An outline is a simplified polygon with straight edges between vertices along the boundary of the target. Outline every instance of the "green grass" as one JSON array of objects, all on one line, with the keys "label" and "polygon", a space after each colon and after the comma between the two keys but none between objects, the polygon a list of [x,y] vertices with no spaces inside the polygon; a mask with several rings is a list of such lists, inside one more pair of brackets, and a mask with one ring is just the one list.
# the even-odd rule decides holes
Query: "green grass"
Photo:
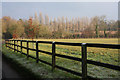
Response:
[{"label": "green grass", "polygon": [[[101,62],[106,63],[112,64],[114,65],[118,65],[118,49],[99,48],[89,48],[91,47],[87,48],[87,59]],[[93,65],[88,64],[87,66],[88,70],[88,75],[100,78],[114,78],[118,77],[118,71],[113,70],[106,68]],[[36,40],[43,41],[51,41],[68,42],[85,43],[95,43],[112,44],[118,44],[118,39],[114,39],[113,38],[109,39],[38,39]],[[79,46],[73,46],[75,47],[71,46],[61,45],[56,45],[56,54],[62,54],[76,57],[81,58],[81,47]],[[58,65],[81,73],[81,62],[71,60],[58,57],[56,57],[56,64]],[[39,49],[42,50],[50,52],[52,52],[52,45],[48,44],[39,43]],[[52,57],[49,55],[43,53],[39,53],[39,58],[46,61],[51,63]],[[35,56],[35,51],[30,51],[30,55]],[[30,48],[33,48],[33,43],[29,43]],[[25,49],[22,51],[26,53],[26,50]],[[23,43],[24,46],[26,46],[26,43]],[[34,47],[35,49],[35,45],[34,43]]]},{"label": "green grass", "polygon": [[8,58],[10,59],[8,60],[12,60],[18,64],[25,68],[24,70],[29,70],[29,72],[33,73],[36,77],[37,78],[41,79],[42,78],[46,79],[49,78],[73,78],[80,79],[80,77],[78,76],[73,75],[69,73],[62,71],[58,69],[55,69],[53,73],[52,71],[51,68],[52,70],[51,66],[45,64],[40,62],[38,63],[37,64],[35,59],[30,59],[32,58],[26,59],[28,58],[24,55],[23,55],[20,53],[15,52],[10,50],[4,46],[2,48],[2,53]]}]

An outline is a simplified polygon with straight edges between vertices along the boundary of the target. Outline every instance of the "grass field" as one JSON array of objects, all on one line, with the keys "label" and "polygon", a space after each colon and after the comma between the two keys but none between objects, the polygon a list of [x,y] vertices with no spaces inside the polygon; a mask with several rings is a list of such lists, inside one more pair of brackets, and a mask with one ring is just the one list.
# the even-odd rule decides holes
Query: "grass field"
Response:
[{"label": "grass field", "polygon": [[[118,65],[118,49],[99,48],[88,47],[87,50],[87,59],[101,62],[106,63],[112,64],[114,65]],[[88,64],[87,66],[88,70],[88,75],[100,78],[107,78],[118,77],[118,71],[117,71],[110,69],[102,67],[92,65]],[[66,42],[83,43],[94,43],[111,44],[118,44],[118,39],[114,38],[116,39],[110,38],[112,39],[106,39],[100,38],[102,39],[35,39],[33,40],[44,41],[49,41]],[[81,47],[79,46],[72,46],[60,45],[56,45],[56,54],[62,54],[76,57],[81,58]],[[56,65],[58,65],[75,71],[80,72],[81,72],[81,62],[71,60],[58,57],[56,59]],[[52,46],[51,44],[47,44],[39,43],[39,50],[43,50],[45,51],[52,52]],[[39,53],[39,58],[46,61],[51,63],[52,61],[52,56],[42,53]],[[37,56],[36,55],[35,51],[30,51],[29,54],[33,56]],[[31,43],[29,43],[29,47],[31,48],[35,48],[35,44]],[[26,43],[24,41],[22,45],[26,47]],[[24,48],[23,51],[24,52],[26,53],[26,51]]]}]

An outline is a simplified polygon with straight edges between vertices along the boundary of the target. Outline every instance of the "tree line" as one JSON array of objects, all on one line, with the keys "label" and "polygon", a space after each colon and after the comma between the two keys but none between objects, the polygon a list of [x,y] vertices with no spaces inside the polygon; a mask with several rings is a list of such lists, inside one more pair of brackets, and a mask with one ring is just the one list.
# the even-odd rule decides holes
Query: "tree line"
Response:
[{"label": "tree line", "polygon": [[43,16],[42,12],[40,12],[38,17],[37,13],[35,13],[34,17],[29,17],[29,19],[28,20],[22,19],[17,20],[12,18],[8,16],[3,16],[1,20],[2,20],[2,36],[4,39],[17,38],[33,38],[31,39],[38,38],[50,38],[48,39],[55,38],[65,38],[69,39],[74,38],[105,38],[118,37],[118,22],[120,21],[110,20],[106,20],[106,16],[95,16],[91,18],[85,17],[79,18],[81,17],[76,17],[71,19],[67,19],[69,18],[62,16],[64,17],[59,17],[52,19],[54,18],[49,18],[49,16],[47,15]]}]

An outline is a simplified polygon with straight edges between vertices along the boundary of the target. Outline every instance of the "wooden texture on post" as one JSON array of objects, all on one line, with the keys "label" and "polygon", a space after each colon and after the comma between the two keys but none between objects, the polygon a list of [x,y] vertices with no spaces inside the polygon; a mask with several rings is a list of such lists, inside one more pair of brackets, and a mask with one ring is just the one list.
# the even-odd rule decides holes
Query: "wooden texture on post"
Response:
[{"label": "wooden texture on post", "polygon": [[9,47],[11,47],[11,43],[10,45],[11,41],[10,39],[9,42]]},{"label": "wooden texture on post", "polygon": [[8,39],[7,44],[8,49],[9,49],[8,45],[9,47],[9,41]]},{"label": "wooden texture on post", "polygon": [[8,45],[8,40],[6,40],[6,48]]},{"label": "wooden texture on post", "polygon": [[15,39],[14,41],[14,53],[15,51]]},{"label": "wooden texture on post", "polygon": [[10,43],[9,45],[10,41],[8,39],[8,47],[10,50],[9,46],[10,48]]},{"label": "wooden texture on post", "polygon": [[[11,40],[9,41],[10,45],[9,43],[10,46],[9,47],[11,47]],[[10,49],[11,49],[12,48],[10,48]]]},{"label": "wooden texture on post", "polygon": [[[10,42],[10,47],[12,47],[11,43],[11,39]],[[12,50],[12,49],[11,48],[11,50]]]},{"label": "wooden texture on post", "polygon": [[36,63],[38,63],[38,57],[39,59],[38,50],[38,41],[36,41]]},{"label": "wooden texture on post", "polygon": [[28,50],[29,46],[29,42],[27,40],[27,58],[29,58],[29,48]]},{"label": "wooden texture on post", "polygon": [[[13,41],[11,39],[11,44],[13,44]],[[12,49],[13,51],[13,45],[11,45]]]},{"label": "wooden texture on post", "polygon": [[5,45],[7,48],[7,44],[5,39]]},{"label": "wooden texture on post", "polygon": [[11,51],[13,47],[12,43],[12,39],[11,41]]},{"label": "wooden texture on post", "polygon": [[10,43],[11,43],[11,51],[12,49],[12,39]]},{"label": "wooden texture on post", "polygon": [[82,43],[82,79],[85,80],[87,79],[87,50],[86,43]]},{"label": "wooden texture on post", "polygon": [[6,39],[5,42],[5,46],[7,47],[6,43]]},{"label": "wooden texture on post", "polygon": [[17,41],[17,53],[18,51],[18,39]]},{"label": "wooden texture on post", "polygon": [[21,54],[22,52],[22,39],[21,41]]},{"label": "wooden texture on post", "polygon": [[53,41],[52,44],[52,71],[54,71],[55,67],[55,41]]},{"label": "wooden texture on post", "polygon": [[[12,43],[14,44],[14,43],[14,39]],[[14,45],[13,46],[13,51],[14,49]]]},{"label": "wooden texture on post", "polygon": [[7,45],[5,46],[8,46],[8,39],[6,42]]},{"label": "wooden texture on post", "polygon": [[12,40],[10,40],[10,44],[11,43],[10,45],[12,51]]},{"label": "wooden texture on post", "polygon": [[8,44],[7,45],[9,49],[9,39],[8,41]]},{"label": "wooden texture on post", "polygon": [[[11,40],[11,44],[13,44],[13,40]],[[13,51],[13,45],[11,45],[12,49]]]}]

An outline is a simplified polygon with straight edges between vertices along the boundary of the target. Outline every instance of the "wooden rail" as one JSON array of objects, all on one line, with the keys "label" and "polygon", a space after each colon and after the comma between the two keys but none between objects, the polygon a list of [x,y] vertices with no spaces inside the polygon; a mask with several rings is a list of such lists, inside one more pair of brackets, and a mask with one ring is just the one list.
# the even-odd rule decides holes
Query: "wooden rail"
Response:
[{"label": "wooden rail", "polygon": [[[120,66],[118,66],[110,64],[98,62],[97,61],[87,60],[87,47],[94,47],[105,48],[120,49],[120,45],[110,44],[101,44],[85,43],[76,43],[60,42],[56,42],[52,41],[54,42],[48,41],[36,41],[20,40],[5,40],[6,47],[8,47],[13,50],[21,53],[22,54],[26,55],[28,59],[29,57],[35,59],[36,59],[36,63],[40,62],[39,61],[49,65],[52,67],[52,71],[54,71],[55,68],[57,68],[68,72],[79,76],[82,76],[82,79],[86,79],[89,78],[96,79],[91,76],[87,75],[87,64],[91,64],[104,67],[109,68],[111,69],[120,71]],[[77,46],[81,46],[82,48],[81,50],[82,54],[82,58],[78,58],[70,56],[60,54],[56,54],[55,49],[56,51],[56,45],[62,45]],[[76,72],[66,68],[56,65],[56,56],[59,57],[65,58],[73,60],[82,62],[82,73]],[[41,50],[38,49],[38,44],[40,43],[51,44],[52,46],[52,53],[50,52],[45,51]],[[39,59],[39,52],[41,52],[52,56],[52,64],[46,61]],[[36,57],[34,57],[30,55],[29,54],[29,50],[36,51]],[[36,43],[36,49],[29,48],[29,43]],[[24,47],[22,46],[22,42],[26,42],[27,46],[28,47]],[[26,49],[27,49],[27,53],[23,53],[22,50],[23,48]],[[18,47],[22,48],[21,49],[19,52]],[[18,42],[20,42],[20,45],[18,45]],[[14,48],[11,47],[14,46]],[[17,45],[17,49],[16,48]],[[16,43],[17,41],[17,44]],[[15,44],[12,44],[13,43]]]}]

